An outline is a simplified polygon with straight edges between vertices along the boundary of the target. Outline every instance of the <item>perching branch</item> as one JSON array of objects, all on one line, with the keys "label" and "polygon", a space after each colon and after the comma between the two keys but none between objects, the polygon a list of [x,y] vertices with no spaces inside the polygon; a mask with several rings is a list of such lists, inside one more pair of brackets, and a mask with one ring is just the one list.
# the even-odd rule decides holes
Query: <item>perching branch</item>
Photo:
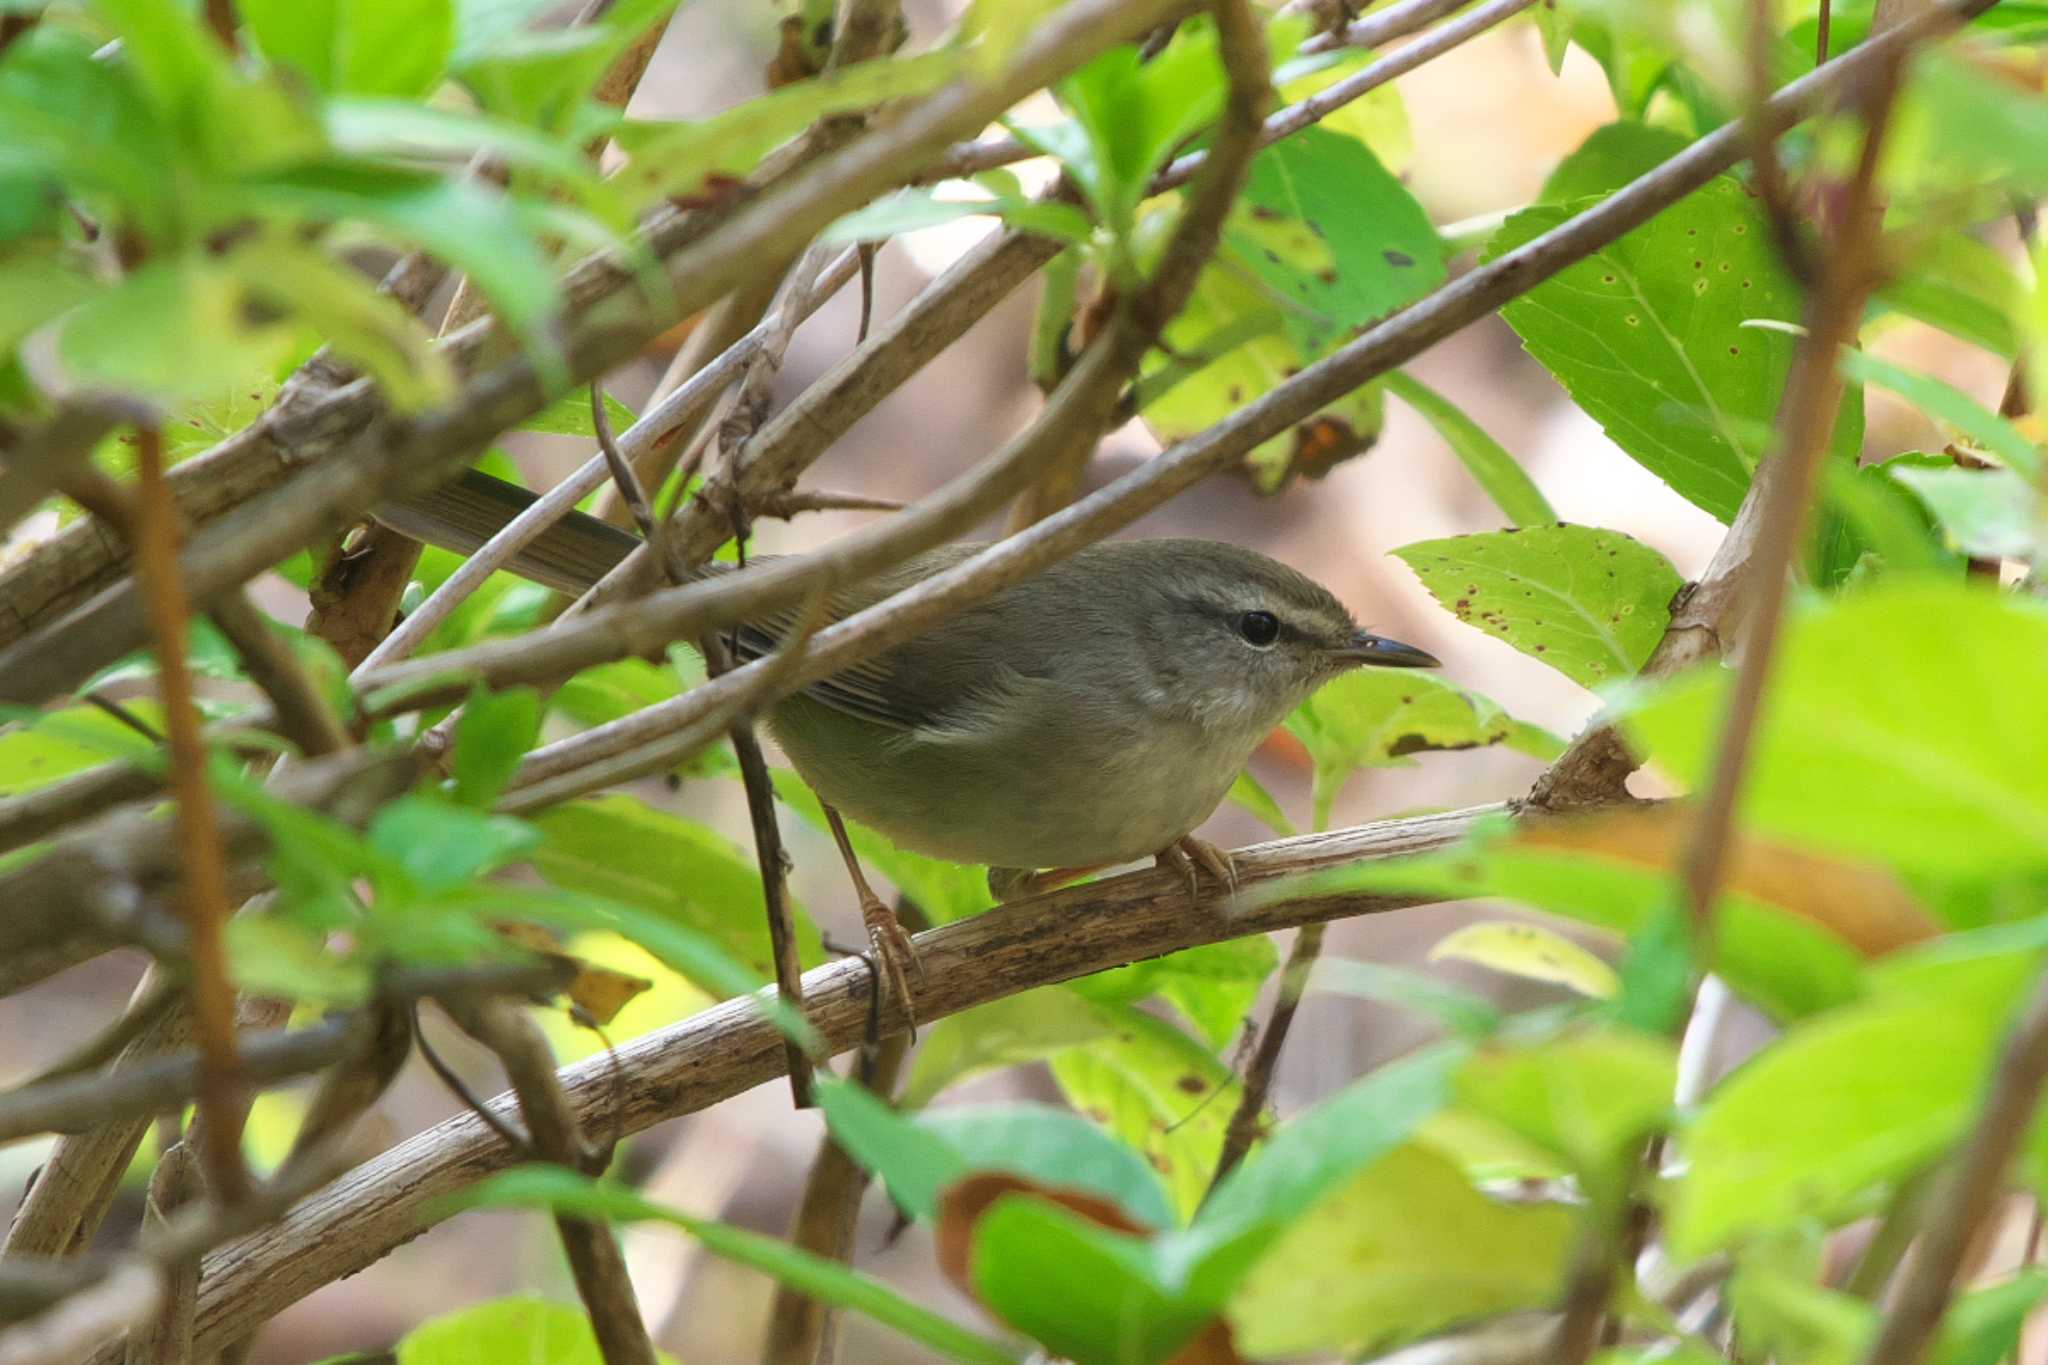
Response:
[{"label": "perching branch", "polygon": [[[1263,844],[1234,853],[1242,895],[1234,902],[1209,885],[1191,907],[1185,880],[1170,871],[1145,870],[1016,902],[917,936],[916,945],[930,975],[917,1000],[920,1017],[928,1021],[1019,992],[1199,944],[1412,905],[1414,898],[1347,894],[1261,903],[1259,893],[1303,874],[1448,846],[1501,807],[1490,806]],[[220,1250],[205,1262],[196,1341],[201,1352],[240,1334],[323,1284],[355,1272],[417,1234],[445,1197],[521,1158],[474,1116],[464,1113],[358,1167],[269,1225]],[[781,1035],[750,999],[733,1000],[564,1070],[560,1077],[577,1119],[626,1136],[677,1114],[698,1111],[782,1073]],[[829,1050],[857,1045],[868,1029],[872,984],[867,966],[854,957],[808,972],[803,989],[810,1021]],[[892,1001],[881,1022],[882,1031],[901,1030],[905,1022]],[[489,1102],[502,1116],[516,1113],[509,1095]],[[113,1365],[105,1352],[91,1358],[94,1365]]]}]

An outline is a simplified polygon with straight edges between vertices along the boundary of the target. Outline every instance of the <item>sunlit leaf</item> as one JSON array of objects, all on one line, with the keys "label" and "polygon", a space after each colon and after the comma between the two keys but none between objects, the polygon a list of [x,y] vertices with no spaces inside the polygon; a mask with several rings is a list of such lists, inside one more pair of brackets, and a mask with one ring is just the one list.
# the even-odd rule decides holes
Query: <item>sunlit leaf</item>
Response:
[{"label": "sunlit leaf", "polygon": [[1670,619],[1670,603],[1684,581],[1664,556],[1621,532],[1561,524],[1418,542],[1396,550],[1438,601],[1460,619],[1550,665],[1588,688],[1630,677],[1651,654]]},{"label": "sunlit leaf", "polygon": [[1395,1148],[1315,1206],[1289,1229],[1230,1299],[1228,1313],[1246,1352],[1262,1358],[1338,1352],[1347,1357],[1414,1339],[1462,1320],[1547,1305],[1557,1290],[1575,1230],[1572,1212],[1556,1204],[1505,1204],[1478,1192],[1455,1165],[1425,1145],[1411,1142]]}]

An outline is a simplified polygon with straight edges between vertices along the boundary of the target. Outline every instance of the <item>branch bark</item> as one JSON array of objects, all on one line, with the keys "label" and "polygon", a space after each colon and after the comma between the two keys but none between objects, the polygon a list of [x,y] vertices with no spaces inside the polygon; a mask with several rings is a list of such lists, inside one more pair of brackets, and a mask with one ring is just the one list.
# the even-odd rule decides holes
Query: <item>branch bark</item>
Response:
[{"label": "branch bark", "polygon": [[[1234,854],[1242,891],[1233,909],[1221,892],[1205,885],[1198,904],[1190,908],[1186,881],[1170,871],[1147,870],[1010,904],[918,936],[917,948],[930,974],[917,1006],[927,1021],[1040,986],[1203,943],[1416,904],[1412,898],[1349,895],[1267,900],[1289,878],[1355,862],[1443,848],[1502,807],[1490,806],[1263,844]],[[422,1133],[340,1178],[274,1223],[222,1248],[204,1263],[196,1345],[204,1353],[324,1284],[370,1265],[440,1215],[438,1201],[520,1158],[479,1119],[466,1113]],[[781,1035],[749,998],[733,1000],[562,1071],[561,1082],[578,1119],[625,1136],[682,1113],[694,1112],[782,1074]],[[839,1051],[859,1043],[868,1028],[871,983],[867,967],[855,957],[821,967],[806,975],[804,994],[811,1021],[828,1048]],[[881,1029],[901,1030],[906,1022],[892,1003]],[[495,1113],[514,1114],[511,1096],[491,1100]],[[101,1351],[92,1365],[113,1365],[118,1357]]]}]

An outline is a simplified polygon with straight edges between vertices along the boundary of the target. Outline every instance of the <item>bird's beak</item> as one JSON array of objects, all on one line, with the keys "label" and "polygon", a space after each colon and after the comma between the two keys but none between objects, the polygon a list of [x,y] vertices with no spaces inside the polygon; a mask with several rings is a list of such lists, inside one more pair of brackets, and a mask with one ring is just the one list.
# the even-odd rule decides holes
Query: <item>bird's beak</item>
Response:
[{"label": "bird's beak", "polygon": [[1405,668],[1432,668],[1441,666],[1440,661],[1428,652],[1396,640],[1361,631],[1356,634],[1348,644],[1331,652],[1334,658],[1345,664]]}]

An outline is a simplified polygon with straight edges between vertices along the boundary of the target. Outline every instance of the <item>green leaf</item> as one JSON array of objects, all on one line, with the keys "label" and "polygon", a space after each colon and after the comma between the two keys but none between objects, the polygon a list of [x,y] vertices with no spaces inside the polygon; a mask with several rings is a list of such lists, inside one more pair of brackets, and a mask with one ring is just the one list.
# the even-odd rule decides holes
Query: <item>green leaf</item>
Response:
[{"label": "green leaf", "polygon": [[1670,619],[1670,603],[1684,581],[1664,556],[1619,532],[1563,524],[1416,542],[1396,550],[1440,604],[1464,621],[1547,663],[1588,689],[1633,676],[1654,649]]},{"label": "green leaf", "polygon": [[[757,866],[723,836],[699,824],[659,812],[630,797],[615,795],[568,802],[535,817],[542,839],[530,857],[535,870],[553,885],[591,893],[649,912],[713,942],[765,978],[774,972]],[[801,962],[808,966],[822,960],[817,930],[801,909],[793,909]],[[708,991],[722,989],[719,983],[690,978]]]},{"label": "green leaf", "polygon": [[[587,1315],[579,1309],[531,1297],[515,1296],[487,1301],[430,1319],[408,1333],[396,1346],[396,1365],[576,1365],[605,1365],[605,1359]],[[675,1358],[662,1351],[657,1357],[668,1365],[675,1365]]]},{"label": "green leaf", "polygon": [[819,1102],[835,1136],[860,1163],[887,1181],[893,1198],[911,1216],[925,1220],[935,1216],[940,1193],[970,1172],[1005,1171],[1049,1185],[1089,1192],[1109,1199],[1137,1220],[1158,1227],[1175,1221],[1158,1179],[1135,1152],[1076,1114],[1042,1105],[1018,1104],[955,1107],[907,1118],[858,1086],[820,1077]]},{"label": "green leaf", "polygon": [[268,234],[240,246],[226,260],[255,306],[308,324],[340,355],[374,379],[395,411],[411,412],[448,397],[454,390],[453,367],[416,320],[397,300],[378,292],[370,278],[322,252],[281,236]]},{"label": "green leaf", "polygon": [[671,669],[639,659],[624,659],[582,670],[566,681],[549,699],[551,707],[585,728],[594,727],[678,695],[681,689],[677,676]]},{"label": "green leaf", "polygon": [[1064,986],[1035,989],[943,1018],[929,1030],[914,1058],[900,1103],[907,1109],[921,1108],[950,1085],[994,1068],[1038,1061],[1073,1046],[1098,1039],[1108,1032],[1112,1024],[1079,995]]},{"label": "green leaf", "polygon": [[1546,179],[1536,199],[1539,204],[1562,204],[1612,193],[1677,154],[1688,145],[1688,139],[1672,130],[1625,119],[1596,128],[1578,148],[1564,158]]},{"label": "green leaf", "polygon": [[1614,1194],[1639,1150],[1640,1140],[1668,1121],[1676,1078],[1676,1050],[1665,1038],[1614,1028],[1573,1029],[1550,1039],[1522,1045],[1499,1041],[1482,1046],[1459,1073],[1455,1091],[1462,1108],[1491,1118],[1527,1140],[1567,1161],[1589,1185],[1605,1194]]},{"label": "green leaf", "polygon": [[570,28],[531,29],[528,24],[543,8],[527,0],[458,0],[457,36],[450,64],[484,110],[558,136],[574,146],[609,130],[617,121],[616,111],[594,105],[590,98],[599,80],[629,45],[676,7],[677,0],[617,0],[592,21]]},{"label": "green leaf", "polygon": [[1224,240],[1255,277],[1293,306],[1286,315],[1306,353],[1319,354],[1345,338],[1344,333],[1389,314],[1440,285],[1447,271],[1442,244],[1422,207],[1364,143],[1313,125],[1264,149],[1253,159],[1243,196],[1246,210],[1232,217]]},{"label": "green leaf", "polygon": [[1286,722],[1288,730],[1304,743],[1314,764],[1314,826],[1325,829],[1335,798],[1354,771],[1364,766],[1409,766],[1408,755],[1429,750],[1481,747],[1507,740],[1516,723],[1487,700],[1459,690],[1431,676],[1417,672],[1358,669],[1334,679],[1301,705]]},{"label": "green leaf", "polygon": [[2009,359],[2020,350],[2012,313],[2021,286],[2010,263],[1994,248],[1959,230],[1936,231],[1917,240],[1912,251],[1901,253],[1897,275],[1878,289],[1875,298],[1884,306]]},{"label": "green leaf", "polygon": [[1980,1103],[1984,1079],[2017,992],[1980,992],[1927,999],[1911,994],[1838,1010],[1798,1025],[1714,1090],[1684,1134],[1688,1176],[1672,1186],[1666,1224],[1675,1254],[1689,1261],[1757,1232],[1816,1218],[1832,1223],[1863,1213],[1872,1189],[1905,1176],[1939,1155],[1966,1130]]},{"label": "green leaf", "polygon": [[478,688],[467,701],[456,729],[453,763],[456,800],[477,809],[488,810],[509,781],[539,733],[541,704],[539,694],[531,688],[513,688],[494,693]]},{"label": "green leaf", "polygon": [[1934,52],[1925,63],[1915,63],[1910,88],[1907,143],[1927,165],[1938,168],[1943,181],[1951,185],[1969,176],[1994,177],[2016,193],[2035,193],[2048,187],[2048,101],[2018,80],[2000,79],[1978,63],[1949,52]]},{"label": "green leaf", "polygon": [[[1931,874],[1973,876],[2040,868],[2048,858],[2048,727],[2034,701],[2048,692],[2048,615],[2038,605],[1954,585],[1911,580],[1870,590],[1794,616],[1788,624],[1751,750],[1740,816],[1753,829]],[[1727,673],[1708,668],[1670,683],[1624,721],[1635,744],[1665,771],[1696,789],[1705,782],[1724,709]],[[1941,651],[1941,667],[1928,668],[1930,641]]]},{"label": "green leaf", "polygon": [[1102,1365],[1152,1365],[1165,1359],[1192,1337],[1214,1313],[1216,1302],[1172,1282],[1155,1249],[1135,1238],[1089,1223],[1046,1201],[1012,1194],[997,1200],[976,1224],[970,1270],[977,1295],[1004,1320],[1036,1339],[1060,1357]]},{"label": "green leaf", "polygon": [[1223,1181],[1204,1205],[1190,1234],[1216,1239],[1220,1249],[1231,1249],[1240,1243],[1261,1249],[1318,1202],[1404,1141],[1420,1123],[1443,1108],[1450,1098],[1450,1084],[1470,1052],[1464,1043],[1439,1043],[1377,1069],[1286,1124]]},{"label": "green leaf", "polygon": [[1988,558],[2016,557],[2033,559],[2040,554],[2044,541],[2039,492],[2028,480],[2008,468],[1968,469],[1949,463],[1945,468],[1895,461],[1883,466],[1894,480],[1914,492],[1929,508],[1952,547],[1969,556]]},{"label": "green leaf", "polygon": [[[1725,521],[1733,517],[1773,428],[1796,342],[1781,332],[1744,326],[1749,320],[1792,321],[1801,315],[1800,295],[1775,255],[1767,225],[1745,186],[1723,176],[1589,258],[1578,262],[1506,306],[1502,314],[1535,357],[1624,451],[1691,501]],[[1562,223],[1578,205],[1539,205],[1512,216],[1488,246],[1493,259]],[[1845,455],[1861,445],[1860,403],[1847,402],[1831,448]]]},{"label": "green leaf", "polygon": [[1591,999],[1610,999],[1618,993],[1619,977],[1604,960],[1562,935],[1537,925],[1508,921],[1480,921],[1459,928],[1438,941],[1427,955],[1432,962],[1448,959],[1467,961],[1499,972],[1563,986]]},{"label": "green leaf", "polygon": [[251,213],[289,213],[311,219],[367,222],[442,258],[469,274],[507,323],[531,337],[555,302],[554,271],[534,235],[511,202],[467,179],[415,173],[335,159],[246,178],[239,187],[239,197]]},{"label": "green leaf", "polygon": [[434,890],[460,885],[536,847],[539,836],[530,824],[508,817],[491,815],[427,795],[410,795],[380,809],[367,830],[370,847],[395,861],[422,887]]},{"label": "green leaf", "polygon": [[[1167,326],[1163,339],[1177,361],[1161,350],[1148,357],[1138,389],[1141,415],[1153,436],[1164,445],[1187,439],[1228,417],[1320,357],[1306,354],[1285,326],[1285,311],[1235,258],[1225,257],[1204,269],[1186,306]],[[1368,385],[1338,399],[1288,433],[1261,444],[1245,457],[1245,467],[1260,492],[1276,492],[1295,476],[1320,477],[1336,464],[1368,450],[1382,427],[1382,398],[1378,385]]]},{"label": "green leaf", "polygon": [[1513,524],[1526,528],[1556,521],[1556,515],[1541,492],[1513,456],[1472,419],[1443,396],[1401,370],[1382,376],[1382,385],[1432,424],[1475,480]]},{"label": "green leaf", "polygon": [[[587,387],[580,387],[564,393],[536,414],[520,424],[519,431],[594,438],[595,432]],[[602,396],[607,417],[615,434],[623,432],[637,420],[637,414],[607,393]],[[645,669],[659,669],[643,660],[619,661]],[[613,666],[601,665],[576,676],[587,677],[599,675],[599,670]]]},{"label": "green leaf", "polygon": [[295,340],[290,329],[276,323],[272,309],[228,263],[175,257],[145,265],[56,322],[58,354],[69,382],[143,394],[172,405],[187,399],[217,397],[278,365]]},{"label": "green leaf", "polygon": [[1166,48],[1145,61],[1131,43],[1111,47],[1053,87],[1061,100],[1074,114],[1078,127],[1047,129],[1016,128],[1020,136],[1058,158],[1119,243],[1129,240],[1138,208],[1154,175],[1183,143],[1214,121],[1222,106],[1226,86],[1213,27],[1204,23],[1183,24]]},{"label": "green leaf", "polygon": [[1925,414],[1953,428],[1977,448],[2005,463],[2008,467],[2031,478],[2039,477],[2041,462],[2039,449],[2018,427],[1945,381],[1901,367],[1862,350],[1846,349],[1841,356],[1842,371],[1851,379],[1892,391],[1921,409]]},{"label": "green leaf", "polygon": [[1236,1035],[1263,984],[1278,965],[1278,954],[1268,936],[1258,935],[1200,946],[1092,975],[1070,984],[1072,989],[1093,1000],[1130,1004],[1155,994],[1173,1004],[1214,1047],[1221,1048]]},{"label": "green leaf", "polygon": [[1273,796],[1248,769],[1239,773],[1228,794],[1228,800],[1253,814],[1274,833],[1282,837],[1291,837],[1299,832]]},{"label": "green leaf", "polygon": [[1449,1032],[1481,1038],[1497,1029],[1504,1019],[1500,1010],[1484,996],[1421,972],[1377,963],[1324,956],[1317,961],[1310,987],[1404,1008],[1428,1018]]},{"label": "green leaf", "polygon": [[824,117],[867,109],[886,100],[927,93],[955,76],[959,62],[954,53],[932,53],[862,62],[789,84],[708,119],[685,122],[623,125],[615,136],[631,160],[614,178],[632,206],[642,207],[664,198],[692,195],[719,181],[743,179],[768,152]]},{"label": "green leaf", "polygon": [[[115,758],[141,759],[156,755],[159,747],[111,715],[92,707],[78,706],[21,720],[0,733],[0,797],[31,791]],[[128,702],[126,706],[153,723],[160,720],[160,710],[152,702]]]},{"label": "green leaf", "polygon": [[[92,39],[70,27],[45,23],[19,36],[0,62],[0,127],[6,130],[8,212],[25,216],[10,224],[18,233],[47,226],[62,197],[75,198],[98,219],[124,219],[153,239],[162,235],[175,215],[175,189],[164,172],[183,158],[173,145],[172,132],[146,98],[136,71],[123,63],[96,61]],[[0,347],[8,348],[39,321],[29,315],[56,309],[34,309],[20,291],[47,265],[51,275],[83,290],[89,272],[73,273],[31,256],[9,261],[0,298]]]},{"label": "green leaf", "polygon": [[1228,1121],[1237,1104],[1240,1087],[1230,1072],[1209,1050],[1170,1025],[1127,1005],[1094,1004],[1089,1007],[1112,1032],[1085,1047],[1062,1050],[1051,1057],[1052,1074],[1069,1103],[1142,1155],[1163,1180],[1178,1216],[1187,1217],[1199,1206],[1214,1173]]},{"label": "green leaf", "polygon": [[[1223,251],[1199,278],[1194,295],[1164,335],[1167,349],[1148,359],[1140,389],[1142,416],[1157,439],[1169,443],[1186,438],[1239,410],[1347,340],[1353,331],[1423,296],[1446,276],[1444,247],[1416,201],[1362,141],[1313,127],[1263,150],[1253,162],[1244,201],[1227,222]],[[1260,489],[1273,492],[1296,473],[1317,478],[1335,463],[1368,448],[1381,427],[1379,387],[1374,384],[1338,400],[1290,433],[1261,444],[1246,460]]]},{"label": "green leaf", "polygon": [[1828,589],[1840,587],[1873,568],[1889,573],[1923,573],[1959,578],[1964,561],[1943,545],[1933,515],[1896,475],[1907,468],[1952,468],[1952,458],[1909,453],[1872,465],[1829,464],[1824,472],[1823,493],[1827,500],[1814,534],[1811,571],[1817,586]]},{"label": "green leaf", "polygon": [[1576,1220],[1563,1205],[1502,1203],[1479,1193],[1453,1163],[1426,1145],[1412,1142],[1397,1146],[1296,1221],[1231,1298],[1228,1311],[1240,1350],[1259,1358],[1337,1353],[1349,1359],[1427,1335],[1462,1320],[1546,1306],[1554,1299],[1569,1258]]},{"label": "green leaf", "polygon": [[527,1166],[492,1177],[464,1197],[463,1207],[541,1207],[619,1223],[662,1222],[680,1228],[717,1256],[768,1275],[813,1298],[862,1313],[949,1360],[981,1365],[1016,1365],[1018,1354],[910,1301],[880,1281],[771,1237],[692,1216],[658,1205],[617,1184],[597,1181],[558,1166]]},{"label": "green leaf", "polygon": [[358,93],[406,97],[424,94],[438,83],[454,46],[453,0],[242,0],[238,11],[269,60],[295,68],[323,93]]}]

